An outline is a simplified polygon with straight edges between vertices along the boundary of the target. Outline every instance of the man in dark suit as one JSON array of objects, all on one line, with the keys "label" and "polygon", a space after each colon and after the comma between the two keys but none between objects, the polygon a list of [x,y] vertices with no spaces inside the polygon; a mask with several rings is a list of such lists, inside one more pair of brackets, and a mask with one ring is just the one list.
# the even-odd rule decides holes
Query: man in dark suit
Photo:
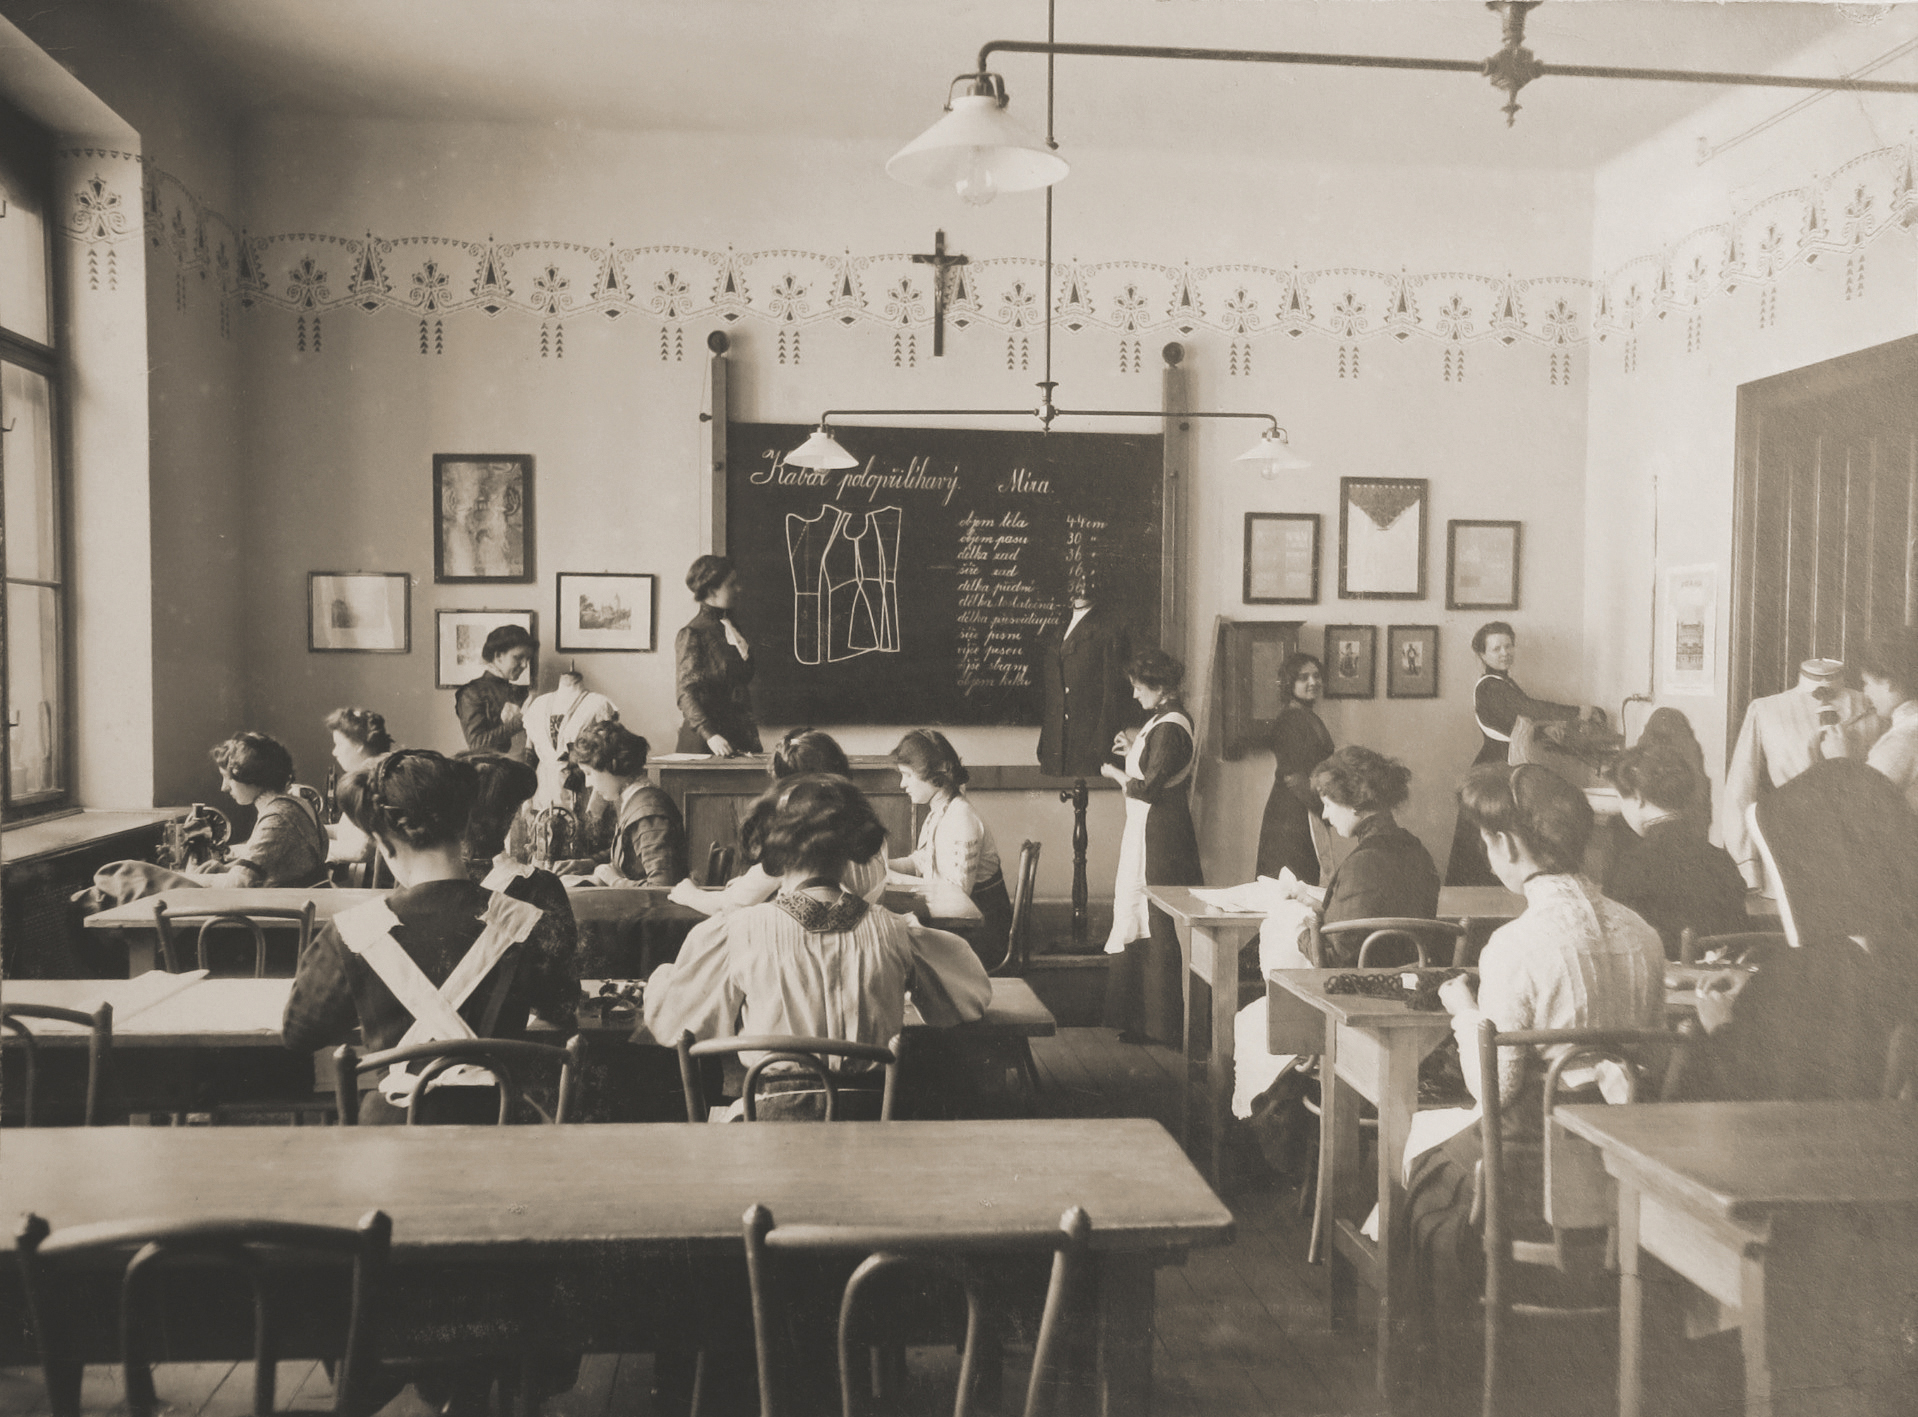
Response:
[{"label": "man in dark suit", "polygon": [[1070,616],[1064,623],[1047,631],[1038,644],[1043,704],[1037,761],[1045,773],[1065,777],[1094,778],[1112,753],[1116,732],[1139,721],[1125,670],[1132,650],[1125,622],[1095,603],[1092,582],[1081,577],[1072,588]]}]

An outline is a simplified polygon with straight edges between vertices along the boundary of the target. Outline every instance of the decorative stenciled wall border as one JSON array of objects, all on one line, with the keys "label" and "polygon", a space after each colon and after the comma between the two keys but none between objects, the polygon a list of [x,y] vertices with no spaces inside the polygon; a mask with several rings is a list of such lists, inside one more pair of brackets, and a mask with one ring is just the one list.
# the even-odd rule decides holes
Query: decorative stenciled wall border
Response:
[{"label": "decorative stenciled wall border", "polygon": [[[521,315],[540,320],[542,348],[562,339],[565,318],[639,316],[673,330],[690,322],[762,321],[792,334],[819,326],[876,327],[911,336],[933,320],[930,272],[905,253],[831,255],[798,250],[720,251],[670,244],[644,245],[312,233],[246,235],[165,171],[134,155],[83,148],[66,231],[97,262],[134,234],[115,165],[141,163],[144,237],[176,257],[176,297],[184,307],[195,276],[218,294],[224,322],[228,304],[293,313],[301,347],[323,314],[399,310],[421,319],[421,352],[441,346],[448,314]],[[1063,334],[1114,333],[1125,347],[1143,337],[1216,333],[1240,341],[1319,336],[1347,349],[1377,339],[1563,347],[1632,334],[1648,319],[1698,309],[1742,284],[1772,285],[1788,272],[1828,256],[1848,261],[1845,299],[1862,292],[1864,250],[1882,234],[1918,223],[1918,156],[1910,142],[1862,153],[1803,186],[1787,189],[1623,265],[1596,282],[1565,275],[1526,279],[1456,272],[1394,273],[1366,269],[1064,261],[1054,271],[1055,324]],[[1043,323],[1042,264],[1031,258],[978,256],[950,276],[946,317],[959,330],[979,326],[1022,338]]]}]

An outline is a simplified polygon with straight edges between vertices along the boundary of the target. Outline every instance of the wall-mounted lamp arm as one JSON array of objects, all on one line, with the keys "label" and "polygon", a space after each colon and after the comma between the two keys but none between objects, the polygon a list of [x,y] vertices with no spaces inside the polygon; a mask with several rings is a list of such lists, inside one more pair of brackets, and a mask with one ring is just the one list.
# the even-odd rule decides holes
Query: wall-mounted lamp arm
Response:
[{"label": "wall-mounted lamp arm", "polygon": [[940,417],[951,416],[1012,416],[1029,417],[1035,415],[1032,408],[1012,409],[949,409],[840,409],[828,410],[820,415],[817,426],[824,427],[835,418],[862,416]]}]

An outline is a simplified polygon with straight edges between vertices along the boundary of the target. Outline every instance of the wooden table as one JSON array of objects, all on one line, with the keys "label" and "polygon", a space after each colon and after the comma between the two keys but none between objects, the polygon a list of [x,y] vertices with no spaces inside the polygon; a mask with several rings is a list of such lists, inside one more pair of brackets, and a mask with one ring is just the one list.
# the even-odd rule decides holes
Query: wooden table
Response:
[{"label": "wooden table", "polygon": [[[136,976],[158,967],[158,943],[153,921],[154,900],[165,901],[170,914],[188,918],[215,912],[270,908],[298,910],[313,901],[317,928],[342,910],[387,895],[385,890],[312,887],[304,888],[181,888],[95,913],[84,920],[87,929],[119,932],[128,946],[128,974]],[[570,887],[567,894],[582,936],[596,930],[617,930],[647,919],[696,923],[706,918],[701,912],[669,901],[666,887]],[[965,934],[981,920],[980,912],[964,892],[944,881],[929,881],[921,888],[888,888],[881,903],[902,914],[912,914],[923,923]],[[285,928],[285,922],[267,921],[269,927]]]},{"label": "wooden table", "polygon": [[[1415,1011],[1399,1000],[1326,992],[1325,983],[1334,974],[1361,971],[1291,970],[1268,973],[1268,1040],[1272,1053],[1321,1055],[1321,1135],[1318,1186],[1328,1202],[1328,1313],[1333,1329],[1349,1328],[1357,1313],[1357,1284],[1364,1282],[1378,1295],[1376,1365],[1379,1390],[1389,1396],[1399,1384],[1397,1368],[1410,1315],[1408,1292],[1410,1257],[1398,1243],[1397,1215],[1405,1203],[1403,1156],[1418,1098],[1418,1064],[1452,1032],[1449,1013]],[[1362,1099],[1378,1109],[1376,1190],[1362,1177],[1358,1102]],[[1380,1243],[1364,1238],[1359,1229],[1375,1198],[1378,1206]],[[1399,974],[1399,969],[1362,971],[1369,974]]]},{"label": "wooden table", "polygon": [[[504,1315],[555,1351],[651,1352],[693,1306],[681,1285],[701,1267],[728,1277],[743,1272],[741,1216],[752,1203],[767,1204],[778,1221],[964,1230],[986,1222],[1017,1231],[1051,1230],[1069,1205],[1085,1206],[1092,1219],[1101,1411],[1118,1415],[1150,1411],[1155,1268],[1181,1262],[1188,1249],[1230,1243],[1235,1221],[1161,1128],[1148,1120],[1041,1120],[816,1126],[643,1124],[594,1126],[11,1130],[0,1137],[0,1214],[40,1213],[57,1228],[139,1215],[186,1218],[246,1215],[346,1226],[375,1206],[393,1218],[392,1280],[382,1320],[382,1347],[391,1354],[433,1354]],[[26,1364],[17,1310],[0,1316],[0,1362]],[[236,1331],[197,1356],[250,1355],[250,1334]],[[110,1324],[90,1362],[113,1360]],[[8,1265],[0,1310],[18,1305]]]},{"label": "wooden table", "polygon": [[1263,912],[1234,911],[1210,904],[1183,886],[1148,886],[1148,898],[1180,925],[1184,990],[1182,1047],[1186,1070],[1181,1091],[1180,1139],[1190,1155],[1193,1143],[1194,1079],[1199,1093],[1197,1108],[1204,1120],[1206,1140],[1197,1161],[1212,1184],[1219,1184],[1223,1140],[1229,1120],[1233,1086],[1234,1027],[1238,1006],[1239,955],[1256,936],[1266,917]]},{"label": "wooden table", "polygon": [[1918,1107],[1898,1103],[1760,1102],[1567,1107],[1554,1111],[1555,1125],[1597,1147],[1617,1185],[1621,1278],[1620,1411],[1626,1417],[1639,1414],[1645,1295],[1640,1253],[1650,1254],[1739,1315],[1746,1380],[1746,1413],[1768,1417],[1908,1412],[1912,1400],[1909,1327],[1914,1273],[1918,1275]]}]

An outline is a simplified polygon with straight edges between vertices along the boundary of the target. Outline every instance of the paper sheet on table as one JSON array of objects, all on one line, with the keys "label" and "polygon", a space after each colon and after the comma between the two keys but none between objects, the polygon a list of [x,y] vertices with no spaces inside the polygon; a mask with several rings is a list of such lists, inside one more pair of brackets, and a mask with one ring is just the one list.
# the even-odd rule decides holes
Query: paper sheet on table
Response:
[{"label": "paper sheet on table", "polygon": [[1224,909],[1237,911],[1270,913],[1289,900],[1296,890],[1313,890],[1322,900],[1322,893],[1311,887],[1304,886],[1288,868],[1283,868],[1280,877],[1259,876],[1253,881],[1234,886],[1213,888],[1194,887],[1191,894],[1208,904]]},{"label": "paper sheet on table", "polygon": [[[1242,1008],[1235,1019],[1235,1073],[1232,1106],[1235,1117],[1250,1118],[1253,1101],[1276,1081],[1295,1055],[1274,1055],[1267,1049],[1267,1004],[1260,998]],[[1275,970],[1312,968],[1311,964],[1300,948],[1313,912],[1309,906],[1288,897],[1281,897],[1269,911],[1259,937],[1259,956],[1262,975]],[[1280,884],[1268,878],[1260,878],[1259,886]]]},{"label": "paper sheet on table", "polygon": [[676,753],[650,754],[649,761],[656,763],[702,762],[712,759],[714,755],[707,753]]}]

